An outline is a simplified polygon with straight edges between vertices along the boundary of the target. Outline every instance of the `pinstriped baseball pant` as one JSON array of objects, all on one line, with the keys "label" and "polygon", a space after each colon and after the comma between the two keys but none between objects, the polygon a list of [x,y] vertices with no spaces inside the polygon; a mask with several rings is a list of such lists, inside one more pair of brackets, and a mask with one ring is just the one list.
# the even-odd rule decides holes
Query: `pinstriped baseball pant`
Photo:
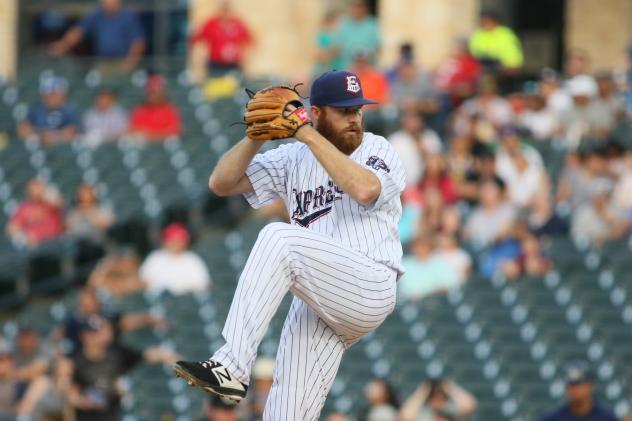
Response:
[{"label": "pinstriped baseball pant", "polygon": [[338,369],[344,350],[358,341],[362,336],[378,327],[394,309],[396,292],[396,274],[393,270],[341,245],[333,239],[303,228],[283,223],[271,223],[261,231],[241,275],[223,331],[226,344],[212,356],[244,383],[249,383],[250,373],[259,345],[272,318],[288,291],[293,292],[294,298],[284,325],[277,354],[273,384],[265,407],[264,421],[306,421],[317,420]]}]

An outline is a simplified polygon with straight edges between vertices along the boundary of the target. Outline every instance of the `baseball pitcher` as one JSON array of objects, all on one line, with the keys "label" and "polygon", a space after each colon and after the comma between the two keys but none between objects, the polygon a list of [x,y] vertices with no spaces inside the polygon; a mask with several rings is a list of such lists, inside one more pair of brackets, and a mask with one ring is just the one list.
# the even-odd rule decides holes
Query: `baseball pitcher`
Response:
[{"label": "baseball pitcher", "polygon": [[[258,347],[284,296],[290,291],[294,297],[284,325],[276,359],[274,382],[265,407],[264,421],[317,420],[333,382],[344,351],[381,324],[394,309],[397,277],[404,271],[401,265],[402,250],[397,230],[401,215],[400,195],[404,188],[404,169],[395,151],[383,137],[363,131],[363,105],[376,103],[363,97],[360,79],[349,71],[328,71],[315,80],[311,89],[311,120],[295,89],[277,86],[258,91],[248,103],[245,118],[247,135],[220,159],[209,180],[210,189],[221,196],[242,194],[255,209],[283,198],[292,223],[271,223],[261,231],[241,275],[223,331],[226,344],[207,360],[199,362],[177,362],[174,372],[196,387],[238,401],[245,397]],[[291,137],[298,141],[258,155],[264,141]]]}]

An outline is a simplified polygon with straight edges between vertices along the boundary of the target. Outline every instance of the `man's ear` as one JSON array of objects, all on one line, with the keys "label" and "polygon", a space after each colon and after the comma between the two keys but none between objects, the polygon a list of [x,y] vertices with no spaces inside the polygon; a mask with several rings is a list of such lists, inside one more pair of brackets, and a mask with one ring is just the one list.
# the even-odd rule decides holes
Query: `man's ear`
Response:
[{"label": "man's ear", "polygon": [[314,120],[318,120],[318,119],[320,115],[321,111],[320,107],[316,106],[311,106],[310,109],[311,114]]}]

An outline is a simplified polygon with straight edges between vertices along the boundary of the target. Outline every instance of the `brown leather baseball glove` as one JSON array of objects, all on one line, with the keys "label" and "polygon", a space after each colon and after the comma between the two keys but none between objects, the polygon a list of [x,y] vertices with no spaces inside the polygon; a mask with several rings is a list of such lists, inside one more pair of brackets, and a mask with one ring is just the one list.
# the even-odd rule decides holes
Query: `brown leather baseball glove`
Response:
[{"label": "brown leather baseball glove", "polygon": [[307,124],[312,124],[303,105],[301,97],[295,88],[287,86],[271,86],[253,94],[249,92],[251,98],[247,104],[244,119],[247,126],[246,134],[252,141],[265,141],[293,137],[299,128]]}]

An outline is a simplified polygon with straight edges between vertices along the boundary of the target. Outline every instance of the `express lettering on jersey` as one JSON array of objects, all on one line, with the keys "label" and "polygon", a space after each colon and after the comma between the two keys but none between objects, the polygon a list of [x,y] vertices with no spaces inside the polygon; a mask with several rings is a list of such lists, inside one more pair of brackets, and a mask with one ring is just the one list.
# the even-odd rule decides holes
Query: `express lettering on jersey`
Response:
[{"label": "express lettering on jersey", "polygon": [[321,185],[313,189],[303,190],[300,191],[296,189],[292,190],[295,206],[291,219],[299,225],[303,227],[308,227],[312,223],[330,213],[333,207],[334,202],[341,199],[344,192],[330,180],[326,186]]}]

